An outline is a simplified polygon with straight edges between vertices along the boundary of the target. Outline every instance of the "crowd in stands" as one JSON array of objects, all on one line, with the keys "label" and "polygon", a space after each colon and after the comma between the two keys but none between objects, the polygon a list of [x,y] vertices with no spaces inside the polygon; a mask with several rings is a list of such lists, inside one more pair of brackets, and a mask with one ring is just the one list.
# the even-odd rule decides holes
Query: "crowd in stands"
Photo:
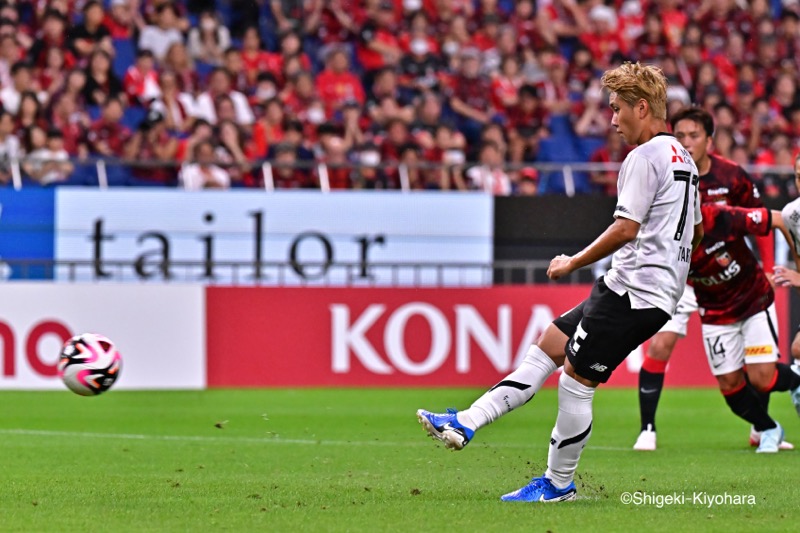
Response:
[{"label": "crowd in stands", "polygon": [[[629,150],[609,128],[610,112],[598,80],[604,70],[628,59],[660,65],[669,79],[669,111],[693,104],[709,109],[716,119],[715,151],[741,164],[792,165],[800,147],[800,4],[797,0],[35,0],[0,0],[0,182],[9,183],[13,176],[12,160],[21,159],[24,179],[40,184],[96,182],[94,159],[136,161],[146,166],[107,165],[110,184],[182,186],[191,189],[264,186],[263,161],[270,161],[276,188],[320,187],[319,162],[325,162],[330,188],[399,188],[402,184],[415,189],[479,189],[502,195],[564,192],[561,174],[534,171],[531,162],[620,162]],[[576,191],[615,194],[616,172],[576,174]],[[785,180],[759,175],[768,194],[781,194]]]}]

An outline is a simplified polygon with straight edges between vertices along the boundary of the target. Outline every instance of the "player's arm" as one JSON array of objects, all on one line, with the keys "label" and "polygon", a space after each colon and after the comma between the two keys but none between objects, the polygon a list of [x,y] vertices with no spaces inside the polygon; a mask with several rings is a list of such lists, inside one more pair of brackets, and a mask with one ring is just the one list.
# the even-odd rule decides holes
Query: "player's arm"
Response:
[{"label": "player's arm", "polygon": [[794,240],[791,236],[787,227],[783,220],[783,217],[781,211],[771,210],[771,227],[780,231],[786,240],[792,253],[793,258],[797,269],[800,270],[800,257],[797,252],[795,245]]},{"label": "player's arm", "polygon": [[692,240],[692,252],[694,252],[700,244],[703,238],[704,234],[703,224],[702,221],[694,225],[694,230]]},{"label": "player's arm", "polygon": [[775,285],[785,287],[792,287],[800,289],[800,273],[794,270],[781,266],[776,266],[774,270],[773,280]]},{"label": "player's arm", "polygon": [[633,241],[638,234],[641,225],[636,221],[619,216],[598,238],[585,248],[573,256],[559,255],[552,260],[548,269],[547,274],[550,279],[556,280],[578,269],[591,264],[612,254],[629,242]]},{"label": "player's arm", "polygon": [[[735,180],[736,197],[740,199],[738,205],[751,208],[763,208],[764,206],[757,186],[747,172],[742,168],[738,166],[739,174]],[[775,260],[774,239],[772,234],[755,236],[755,242],[764,271],[770,272],[774,266]]]}]

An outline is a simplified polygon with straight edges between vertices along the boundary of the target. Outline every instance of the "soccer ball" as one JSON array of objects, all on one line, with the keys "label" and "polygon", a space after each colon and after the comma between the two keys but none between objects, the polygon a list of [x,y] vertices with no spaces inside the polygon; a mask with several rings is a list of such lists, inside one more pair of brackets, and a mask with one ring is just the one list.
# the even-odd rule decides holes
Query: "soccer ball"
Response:
[{"label": "soccer ball", "polygon": [[77,394],[84,396],[98,395],[107,390],[113,385],[119,376],[122,362],[121,357],[113,342],[104,336],[92,333],[84,333],[73,337],[67,341],[61,351],[58,366],[58,374],[69,389]]}]

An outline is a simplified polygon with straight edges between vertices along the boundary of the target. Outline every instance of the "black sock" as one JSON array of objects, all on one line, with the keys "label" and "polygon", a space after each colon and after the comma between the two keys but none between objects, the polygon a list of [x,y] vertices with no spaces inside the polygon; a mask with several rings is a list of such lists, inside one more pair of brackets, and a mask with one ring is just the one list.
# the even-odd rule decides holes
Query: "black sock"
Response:
[{"label": "black sock", "polygon": [[[770,391],[761,391],[754,387],[753,389],[759,397],[760,403],[764,410],[768,412],[769,402],[771,395]],[[745,373],[745,379],[748,385],[752,387],[752,385],[749,380],[749,377]]]},{"label": "black sock", "polygon": [[759,396],[754,388],[747,382],[744,387],[737,391],[728,395],[724,395],[726,401],[732,411],[737,415],[752,424],[757,432],[775,428],[776,424],[770,417],[767,412],[762,406]]},{"label": "black sock", "polygon": [[791,369],[789,365],[782,363],[776,363],[777,374],[777,378],[770,391],[782,391],[793,390],[799,386],[800,386],[800,376],[793,371]]},{"label": "black sock", "polygon": [[641,423],[641,431],[649,429],[655,432],[655,415],[664,382],[665,373],[653,373],[641,368],[639,376],[639,399]]}]

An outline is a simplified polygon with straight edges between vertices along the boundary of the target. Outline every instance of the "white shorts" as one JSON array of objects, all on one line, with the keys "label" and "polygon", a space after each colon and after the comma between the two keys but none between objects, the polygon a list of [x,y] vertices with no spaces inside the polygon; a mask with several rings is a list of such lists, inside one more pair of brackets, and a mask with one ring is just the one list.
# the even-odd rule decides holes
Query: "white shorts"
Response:
[{"label": "white shorts", "polygon": [[779,361],[779,355],[777,341],[777,323],[775,306],[773,303],[768,309],[737,323],[725,325],[702,325],[702,331],[707,358],[713,375],[717,376],[737,371],[747,364],[767,363]]},{"label": "white shorts", "polygon": [[688,324],[691,314],[697,311],[698,307],[693,287],[687,285],[678,303],[676,311],[670,320],[660,329],[658,333],[667,332],[672,332],[677,334],[682,337],[686,337]]}]

